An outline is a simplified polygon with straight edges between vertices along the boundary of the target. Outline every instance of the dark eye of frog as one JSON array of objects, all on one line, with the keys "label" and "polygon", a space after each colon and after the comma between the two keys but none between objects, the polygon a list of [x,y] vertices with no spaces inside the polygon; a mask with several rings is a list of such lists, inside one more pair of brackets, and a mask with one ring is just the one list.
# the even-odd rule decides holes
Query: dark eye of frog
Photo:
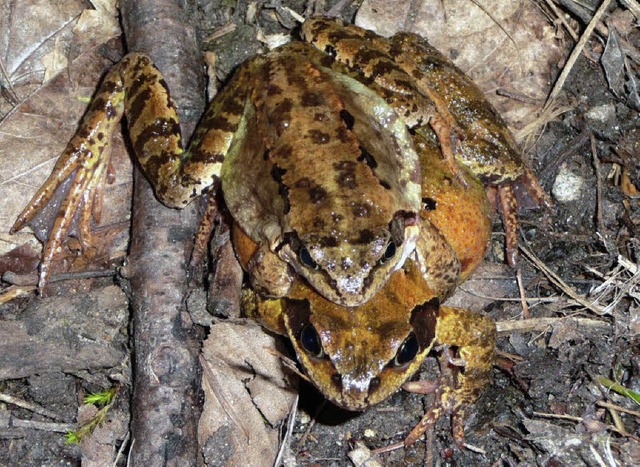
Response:
[{"label": "dark eye of frog", "polygon": [[395,254],[397,249],[395,244],[392,240],[391,242],[389,242],[385,251],[382,257],[380,258],[379,263],[382,264],[391,259]]},{"label": "dark eye of frog", "polygon": [[311,255],[309,251],[306,247],[302,247],[299,251],[298,255],[300,260],[302,264],[311,269],[318,269],[318,265],[314,260]]},{"label": "dark eye of frog", "polygon": [[416,335],[412,332],[405,340],[399,348],[393,361],[393,365],[398,367],[406,365],[414,359],[418,353],[419,347],[418,341]]},{"label": "dark eye of frog", "polygon": [[318,359],[323,358],[325,355],[320,339],[319,335],[315,329],[311,324],[307,324],[302,330],[300,336],[300,340],[302,348],[311,356]]}]

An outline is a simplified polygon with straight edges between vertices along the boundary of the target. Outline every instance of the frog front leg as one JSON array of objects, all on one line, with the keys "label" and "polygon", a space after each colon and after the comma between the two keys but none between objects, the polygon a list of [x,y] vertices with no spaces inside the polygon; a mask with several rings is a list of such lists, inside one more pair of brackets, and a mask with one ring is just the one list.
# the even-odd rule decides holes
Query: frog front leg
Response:
[{"label": "frog front leg", "polygon": [[[231,84],[210,107],[189,151],[183,150],[177,112],[163,77],[147,56],[133,53],[127,55],[107,73],[81,122],[78,130],[58,160],[52,173],[20,215],[10,231],[15,232],[31,221],[49,204],[57,206],[57,213],[45,243],[39,274],[39,287],[43,288],[50,273],[50,266],[55,253],[69,233],[76,213],[80,212],[79,223],[80,240],[84,245],[89,241],[92,215],[99,203],[96,197],[97,188],[104,178],[109,162],[111,139],[123,116],[127,116],[127,127],[136,156],[161,201],[171,207],[183,207],[213,184],[219,175],[224,156],[232,142],[234,130],[242,118],[241,107],[229,103],[243,97],[238,85]],[[241,76],[247,71],[241,69],[237,75]],[[201,130],[204,124],[207,131]]]},{"label": "frog front leg", "polygon": [[[461,447],[464,442],[464,422],[465,410],[476,401],[490,380],[496,341],[496,329],[494,320],[479,314],[462,309],[443,306],[441,307],[436,329],[436,345],[443,349],[439,362],[443,376],[436,390],[436,401],[433,407],[429,409],[422,419],[405,439],[404,445],[409,446],[415,443],[443,414],[452,414],[452,430],[455,441]],[[407,383],[403,388],[416,392],[433,392],[433,382],[417,383]]]},{"label": "frog front leg", "polygon": [[420,220],[420,233],[416,242],[415,255],[416,262],[424,280],[440,297],[445,297],[458,283],[461,270],[461,265],[455,252],[446,239],[432,223],[424,218]]}]

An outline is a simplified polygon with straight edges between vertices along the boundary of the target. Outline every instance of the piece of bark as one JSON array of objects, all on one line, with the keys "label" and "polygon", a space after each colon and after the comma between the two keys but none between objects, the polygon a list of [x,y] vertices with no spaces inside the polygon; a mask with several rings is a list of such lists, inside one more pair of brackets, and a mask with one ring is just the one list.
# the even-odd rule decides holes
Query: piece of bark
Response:
[{"label": "piece of bark", "polygon": [[[132,424],[132,459],[134,465],[195,465],[198,457],[196,430],[199,413],[197,396],[201,384],[197,357],[199,349],[195,328],[185,311],[184,305],[187,292],[186,267],[197,222],[195,208],[189,207],[181,211],[166,208],[157,201],[145,178],[137,172],[135,178],[130,268],[133,297],[135,364]],[[122,16],[128,50],[147,53],[163,73],[177,105],[184,141],[188,139],[204,107],[204,76],[194,29],[187,22],[187,15],[178,1],[128,0],[122,2]]]},{"label": "piece of bark", "polygon": [[22,378],[35,374],[61,371],[68,372],[114,367],[120,364],[126,356],[124,346],[111,344],[128,320],[128,304],[125,294],[115,285],[80,295],[50,297],[31,302],[17,321],[5,320],[0,328],[0,380]]}]

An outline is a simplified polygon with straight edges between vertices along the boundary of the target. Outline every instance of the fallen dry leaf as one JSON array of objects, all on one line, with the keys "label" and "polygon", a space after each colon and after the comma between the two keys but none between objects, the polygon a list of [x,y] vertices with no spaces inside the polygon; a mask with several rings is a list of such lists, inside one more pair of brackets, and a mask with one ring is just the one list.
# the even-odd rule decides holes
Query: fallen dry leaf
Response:
[{"label": "fallen dry leaf", "polygon": [[258,326],[225,322],[213,325],[202,352],[203,376],[203,386],[205,401],[199,425],[199,442],[208,465],[240,465],[271,466],[278,453],[279,425],[288,414],[295,397],[296,391],[287,380],[280,360],[266,349],[274,347],[274,337],[267,334]]}]

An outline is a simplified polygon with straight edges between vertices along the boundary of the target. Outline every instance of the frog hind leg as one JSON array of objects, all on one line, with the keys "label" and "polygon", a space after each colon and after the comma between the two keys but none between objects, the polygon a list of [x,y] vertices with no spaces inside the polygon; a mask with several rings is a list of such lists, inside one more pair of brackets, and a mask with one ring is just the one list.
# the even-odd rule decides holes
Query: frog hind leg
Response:
[{"label": "frog hind leg", "polygon": [[[242,117],[236,113],[225,114],[226,103],[244,96],[238,92],[240,79],[235,80],[210,107],[205,119],[209,124],[209,138],[195,138],[193,155],[183,150],[176,108],[162,75],[147,56],[131,52],[108,71],[81,122],[77,131],[58,160],[52,173],[17,219],[11,230],[15,232],[33,221],[43,210],[58,210],[53,223],[47,232],[39,276],[39,290],[45,286],[50,272],[50,266],[55,252],[72,230],[77,215],[82,244],[86,244],[91,230],[91,218],[98,221],[101,203],[99,189],[103,184],[109,163],[111,139],[123,116],[127,117],[128,130],[136,156],[162,202],[171,207],[182,207],[215,183],[223,159],[222,155],[233,139],[226,130],[238,124]],[[242,67],[237,74],[242,78]]]},{"label": "frog hind leg", "polygon": [[502,209],[507,241],[507,262],[513,267],[517,261],[518,229],[517,212],[524,196],[516,198],[515,194],[521,187],[526,190],[528,199],[536,207],[552,208],[553,204],[533,173],[523,159],[521,151],[504,121],[484,96],[482,92],[469,77],[460,70],[446,57],[422,38],[414,34],[399,33],[390,40],[401,52],[396,59],[400,65],[408,71],[412,69],[419,88],[433,100],[440,114],[445,114],[445,110],[440,108],[443,104],[452,115],[462,134],[456,141],[455,157],[466,166],[488,186],[497,189],[499,203]]},{"label": "frog hind leg", "polygon": [[83,119],[79,129],[59,158],[51,174],[19,216],[11,229],[11,234],[33,222],[41,211],[51,203],[57,205],[57,212],[45,241],[39,276],[39,289],[45,285],[50,273],[50,267],[55,253],[66,237],[72,226],[76,212],[80,209],[81,214],[78,220],[81,243],[85,244],[89,241],[92,210],[99,218],[100,202],[95,203],[104,180],[109,162],[111,137],[123,115],[124,109],[124,94],[118,68],[114,67],[106,76],[98,92]]},{"label": "frog hind leg", "polygon": [[527,199],[533,198],[534,206],[542,206],[548,209],[553,209],[553,203],[544,191],[531,171],[527,168],[523,176],[518,180],[519,184],[506,184],[500,185],[491,190],[495,192],[500,210],[502,214],[503,224],[505,235],[505,251],[507,264],[512,267],[516,267],[518,262],[518,231],[519,227],[518,212],[519,208],[523,203],[523,197],[518,190],[521,185],[527,190],[529,196]]},{"label": "frog hind leg", "polygon": [[[441,384],[436,385],[436,403],[427,412],[421,420],[405,439],[404,445],[409,446],[416,442],[441,416],[447,413],[452,413],[452,432],[457,445],[462,446],[464,442],[464,432],[463,425],[466,408],[477,400],[485,386],[489,383],[494,356],[496,337],[496,329],[494,321],[482,315],[462,309],[449,307],[441,307],[436,330],[436,344],[444,348],[439,361],[443,375]],[[433,392],[434,384],[427,382],[425,391],[417,391],[415,386],[409,388],[415,392]]]}]

